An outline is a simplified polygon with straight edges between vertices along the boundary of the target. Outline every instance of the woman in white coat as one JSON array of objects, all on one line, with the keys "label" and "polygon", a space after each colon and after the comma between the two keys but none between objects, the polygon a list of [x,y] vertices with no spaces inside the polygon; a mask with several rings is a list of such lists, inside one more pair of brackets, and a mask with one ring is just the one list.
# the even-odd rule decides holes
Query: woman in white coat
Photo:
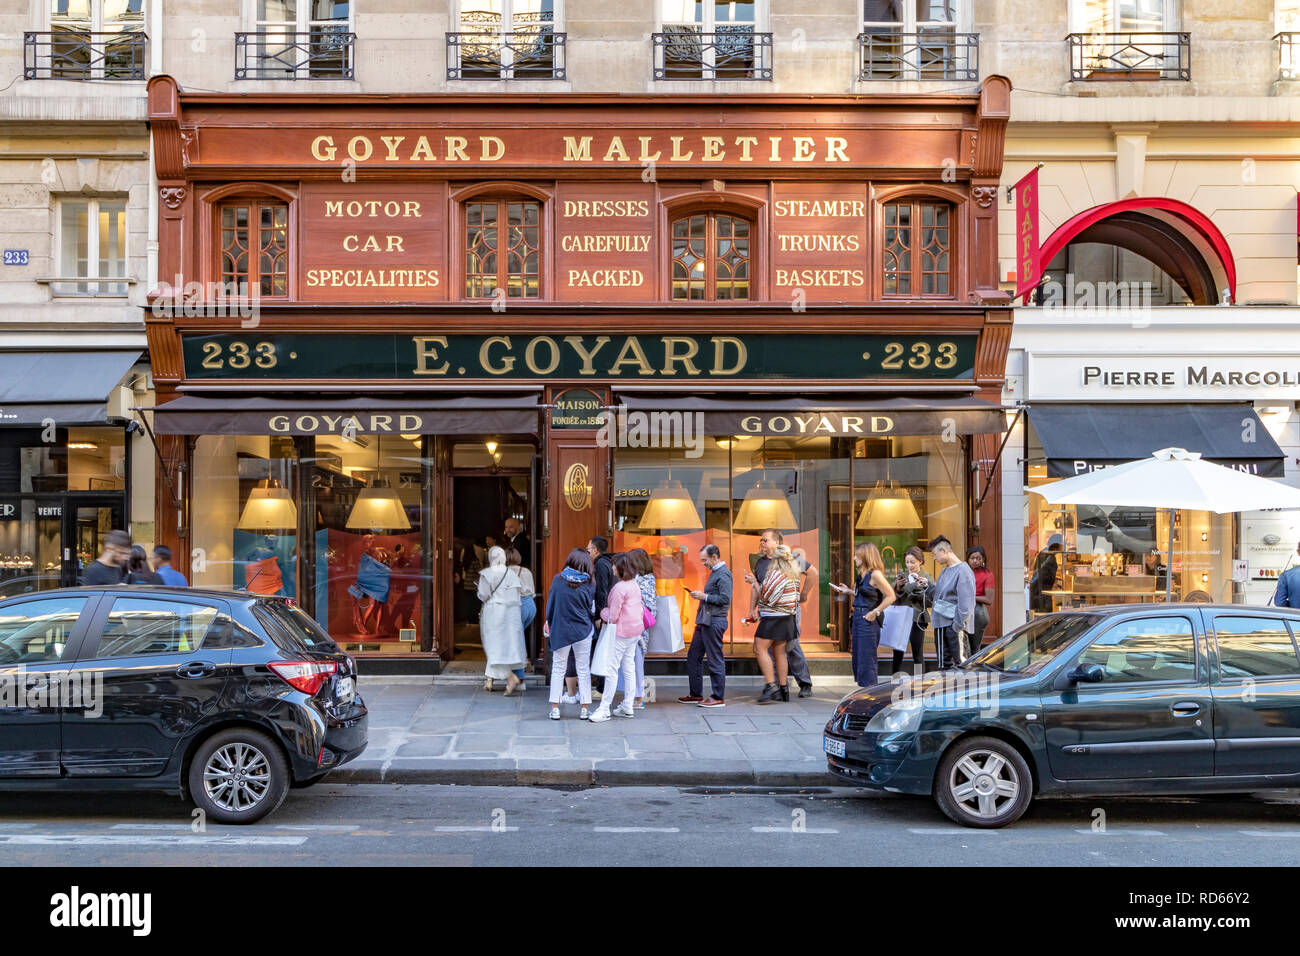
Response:
[{"label": "woman in white coat", "polygon": [[521,617],[521,597],[522,581],[515,570],[507,567],[504,549],[494,546],[488,551],[489,567],[479,573],[477,594],[482,603],[480,617],[480,634],[487,659],[484,689],[490,691],[494,689],[494,680],[507,680],[506,695],[513,695],[523,682],[513,671],[524,668],[527,655]]}]

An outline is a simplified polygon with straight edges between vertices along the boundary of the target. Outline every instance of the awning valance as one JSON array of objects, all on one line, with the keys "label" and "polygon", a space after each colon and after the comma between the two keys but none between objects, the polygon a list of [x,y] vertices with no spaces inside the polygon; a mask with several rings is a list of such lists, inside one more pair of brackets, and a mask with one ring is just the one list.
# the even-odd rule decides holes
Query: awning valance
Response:
[{"label": "awning valance", "polygon": [[411,398],[383,397],[357,397],[342,399],[307,396],[211,396],[185,395],[155,408],[155,430],[161,434],[327,435],[344,433],[350,425],[356,434],[533,434],[538,429],[539,391],[524,391],[477,396],[456,396]]},{"label": "awning valance", "polygon": [[100,424],[107,421],[107,399],[114,388],[120,384],[141,355],[140,349],[131,350],[77,351],[0,351],[0,425],[39,425],[51,419],[59,426]]},{"label": "awning valance", "polygon": [[1124,462],[1147,458],[1157,449],[1178,446],[1200,454],[1209,461],[1265,477],[1282,477],[1286,471],[1282,451],[1249,404],[1212,404],[1176,403],[1150,404],[1032,405],[1027,414],[1045,453],[1049,477],[1069,477]]},{"label": "awning valance", "polygon": [[1005,416],[1001,407],[969,396],[902,397],[856,396],[844,393],[809,396],[719,395],[686,395],[678,393],[653,393],[619,392],[614,402],[632,412],[650,413],[702,413],[705,434],[720,434],[810,437],[881,437],[893,435],[1000,434],[1005,430]]}]

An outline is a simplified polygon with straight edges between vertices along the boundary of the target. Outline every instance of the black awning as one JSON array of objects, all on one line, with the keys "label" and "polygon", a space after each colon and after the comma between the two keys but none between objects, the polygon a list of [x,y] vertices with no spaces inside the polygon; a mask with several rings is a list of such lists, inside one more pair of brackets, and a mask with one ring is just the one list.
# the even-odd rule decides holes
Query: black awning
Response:
[{"label": "black awning", "polygon": [[141,350],[77,351],[0,351],[0,425],[40,425],[45,419],[52,419],[59,425],[99,424],[107,421],[107,398],[141,357]]},{"label": "black awning", "polygon": [[1171,446],[1199,453],[1208,461],[1267,477],[1284,477],[1285,465],[1282,451],[1249,404],[1180,404],[1033,405],[1027,413],[1047,457],[1048,477],[1067,477],[1150,456],[1154,451]]},{"label": "black awning", "polygon": [[357,434],[532,434],[538,430],[539,392],[514,392],[480,396],[430,397],[416,398],[378,397],[329,398],[306,396],[211,396],[185,395],[155,408],[155,430],[161,434],[202,434],[292,435],[341,434],[351,425]]},{"label": "black awning", "polygon": [[679,393],[618,392],[614,402],[630,412],[655,413],[702,413],[704,433],[709,434],[853,437],[958,434],[1001,434],[1007,425],[1002,407],[975,398],[951,396],[882,398],[878,396],[855,396],[846,393],[809,396],[721,395],[687,395]]}]

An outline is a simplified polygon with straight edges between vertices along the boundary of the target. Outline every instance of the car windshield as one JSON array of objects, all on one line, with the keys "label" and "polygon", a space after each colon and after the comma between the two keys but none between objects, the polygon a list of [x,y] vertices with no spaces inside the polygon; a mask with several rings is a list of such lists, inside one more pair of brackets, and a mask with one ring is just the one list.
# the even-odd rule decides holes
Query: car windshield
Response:
[{"label": "car windshield", "polygon": [[310,649],[337,652],[338,647],[325,630],[297,605],[277,600],[258,601],[253,610],[275,641],[283,647],[287,641],[290,646],[300,645]]},{"label": "car windshield", "polygon": [[1009,634],[964,663],[965,667],[985,666],[1005,673],[1030,674],[1038,672],[1076,639],[1099,621],[1101,616],[1093,614],[1050,614],[1036,619]]}]

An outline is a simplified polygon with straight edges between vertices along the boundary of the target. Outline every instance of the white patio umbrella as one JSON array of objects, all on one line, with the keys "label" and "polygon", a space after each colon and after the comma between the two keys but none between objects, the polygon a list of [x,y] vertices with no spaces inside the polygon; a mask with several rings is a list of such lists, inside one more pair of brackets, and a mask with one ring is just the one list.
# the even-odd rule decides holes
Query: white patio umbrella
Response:
[{"label": "white patio umbrella", "polygon": [[1152,456],[1065,479],[1029,490],[1053,504],[1146,507],[1169,510],[1171,514],[1169,537],[1166,601],[1171,600],[1173,568],[1173,510],[1201,510],[1222,514],[1264,509],[1300,509],[1300,490],[1274,481],[1202,460],[1200,453],[1178,448],[1166,448],[1153,452]]}]

